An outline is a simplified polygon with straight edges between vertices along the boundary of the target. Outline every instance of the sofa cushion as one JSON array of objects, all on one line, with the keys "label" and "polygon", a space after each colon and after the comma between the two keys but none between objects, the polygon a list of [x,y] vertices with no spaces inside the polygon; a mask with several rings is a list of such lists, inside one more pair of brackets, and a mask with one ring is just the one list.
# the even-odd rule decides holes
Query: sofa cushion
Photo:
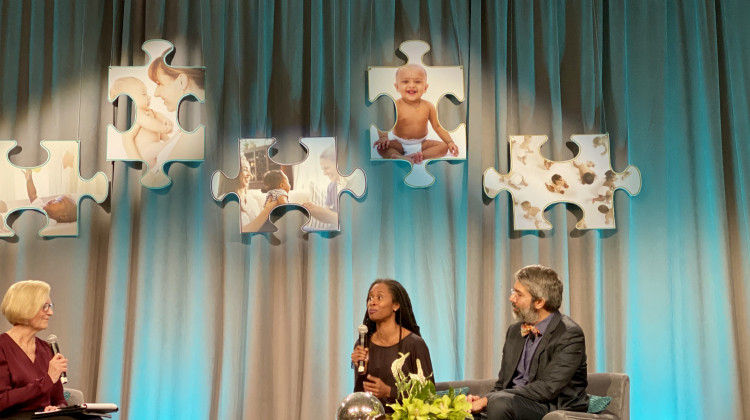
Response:
[{"label": "sofa cushion", "polygon": [[447,391],[450,385],[453,389],[468,388],[468,394],[483,396],[494,389],[496,378],[489,378],[487,379],[440,382],[436,383],[436,390],[441,391]]},{"label": "sofa cushion", "polygon": [[[617,420],[629,420],[629,379],[627,375],[620,373],[590,373],[586,376],[588,380],[587,393],[593,395],[605,395],[612,398],[609,404],[600,414],[565,411],[553,411],[545,416],[543,420],[578,419]],[[494,389],[496,378],[488,379],[441,382],[435,384],[437,390],[446,390],[451,386],[455,389],[469,386],[469,394],[483,396]]]},{"label": "sofa cushion", "polygon": [[606,409],[609,405],[613,397],[605,396],[598,396],[589,394],[589,402],[587,412],[590,413],[599,413]]},{"label": "sofa cushion", "polygon": [[[469,387],[467,386],[465,387],[454,388],[454,391],[455,395],[468,395],[469,393]],[[439,396],[448,395],[449,391],[450,390],[440,390],[435,393]]]}]

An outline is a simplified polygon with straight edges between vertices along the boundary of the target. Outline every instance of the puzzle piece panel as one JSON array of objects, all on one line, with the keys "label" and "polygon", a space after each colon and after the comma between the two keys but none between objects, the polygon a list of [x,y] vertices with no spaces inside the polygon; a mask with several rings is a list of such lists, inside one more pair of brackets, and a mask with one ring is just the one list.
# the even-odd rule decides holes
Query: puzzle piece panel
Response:
[{"label": "puzzle piece panel", "polygon": [[108,179],[104,173],[99,172],[89,179],[81,178],[79,172],[80,143],[74,140],[42,141],[41,146],[48,151],[48,159],[41,165],[34,167],[19,167],[10,162],[8,154],[17,144],[12,140],[0,140],[0,154],[5,158],[0,160],[0,227],[0,237],[13,237],[16,233],[7,225],[7,218],[12,212],[27,210],[35,210],[47,216],[48,222],[39,232],[40,237],[78,236],[78,221],[80,214],[80,201],[87,196],[101,204],[108,196]]},{"label": "puzzle piece panel", "polygon": [[390,98],[396,109],[396,122],[389,130],[380,130],[374,126],[370,126],[371,160],[401,160],[412,167],[405,180],[408,186],[421,188],[431,186],[435,179],[427,170],[427,164],[433,160],[466,160],[466,139],[465,124],[460,124],[453,132],[449,132],[440,125],[436,106],[444,96],[451,95],[459,101],[464,101],[463,66],[429,66],[424,64],[423,58],[430,48],[429,44],[423,41],[404,41],[398,48],[407,58],[407,63],[399,67],[369,67],[368,72],[368,88],[369,100],[373,102],[382,95]]},{"label": "puzzle piece panel", "polygon": [[[435,178],[427,169],[428,164],[437,160],[466,160],[466,133],[465,124],[460,124],[455,130],[449,133],[452,139],[456,144],[459,151],[457,156],[452,156],[449,152],[441,158],[433,159],[426,159],[418,163],[413,163],[403,159],[395,159],[395,162],[402,162],[411,166],[410,172],[406,176],[404,180],[407,185],[414,188],[425,188],[430,186],[435,182]],[[390,160],[382,157],[379,152],[375,144],[377,141],[381,132],[373,125],[370,126],[371,155],[371,160],[376,161]],[[433,129],[428,126],[428,139],[434,138],[438,138]],[[420,152],[422,147],[418,145],[416,149],[412,147],[404,147],[406,152],[419,150]],[[388,134],[389,141],[397,141],[390,130]]]},{"label": "puzzle piece panel", "polygon": [[307,157],[301,162],[291,165],[283,165],[270,158],[267,151],[276,143],[276,139],[239,139],[240,169],[238,175],[231,178],[221,171],[217,171],[212,175],[211,186],[212,194],[215,200],[221,201],[230,195],[237,196],[240,206],[240,228],[243,233],[274,232],[278,230],[271,222],[269,218],[271,211],[278,206],[291,205],[301,207],[311,218],[301,229],[306,232],[325,231],[340,231],[340,224],[338,214],[339,198],[345,191],[358,198],[363,196],[366,190],[366,178],[364,173],[359,167],[346,177],[338,171],[336,159],[336,140],[332,137],[302,138],[299,143],[307,150]]},{"label": "puzzle piece panel", "polygon": [[199,162],[204,160],[205,138],[205,126],[199,125],[194,131],[186,131],[180,126],[177,115],[180,102],[188,96],[192,96],[202,103],[205,99],[205,67],[172,67],[164,59],[174,48],[170,42],[163,40],[148,40],[141,46],[148,58],[146,66],[109,66],[109,101],[112,102],[119,97],[129,97],[133,101],[134,119],[131,127],[122,133],[112,125],[107,126],[107,161],[141,161],[144,165],[144,173],[141,179],[141,184],[146,187],[155,189],[170,186],[171,182],[163,167],[170,162]]},{"label": "puzzle piece panel", "polygon": [[570,139],[581,148],[576,158],[566,161],[554,161],[544,158],[539,150],[547,140],[547,136],[537,135],[510,136],[510,171],[506,174],[501,174],[489,167],[484,174],[483,184],[485,194],[489,197],[494,197],[501,191],[507,191],[512,195],[514,214],[514,230],[550,230],[552,226],[543,214],[546,208],[556,203],[564,202],[577,205],[583,212],[583,218],[576,224],[576,229],[615,229],[615,223],[613,198],[615,189],[623,189],[633,196],[641,191],[641,174],[637,167],[630,165],[622,172],[613,172],[610,162],[609,138],[607,134],[573,135]]}]

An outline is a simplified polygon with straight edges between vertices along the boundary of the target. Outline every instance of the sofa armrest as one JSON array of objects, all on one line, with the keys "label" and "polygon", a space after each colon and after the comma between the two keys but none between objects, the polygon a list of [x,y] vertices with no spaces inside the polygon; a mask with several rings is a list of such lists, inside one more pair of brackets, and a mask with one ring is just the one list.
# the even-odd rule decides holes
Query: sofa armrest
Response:
[{"label": "sofa armrest", "polygon": [[595,414],[591,413],[570,411],[556,410],[545,415],[542,420],[618,420],[618,417],[614,415],[606,413]]},{"label": "sofa armrest", "polygon": [[612,401],[602,414],[612,414],[620,420],[629,420],[629,415],[630,409],[629,405],[630,399],[629,391],[630,385],[628,375],[621,373],[588,373],[588,383],[587,394],[612,397]]},{"label": "sofa armrest", "polygon": [[66,401],[69,406],[76,405],[81,405],[85,402],[83,393],[79,390],[65,387],[64,390],[64,395],[67,394]]}]

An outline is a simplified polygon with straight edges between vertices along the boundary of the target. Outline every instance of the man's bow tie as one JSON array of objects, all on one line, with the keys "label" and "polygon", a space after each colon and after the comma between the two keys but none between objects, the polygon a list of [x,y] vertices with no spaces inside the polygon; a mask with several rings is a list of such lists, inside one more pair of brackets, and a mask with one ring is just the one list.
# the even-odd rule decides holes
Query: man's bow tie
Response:
[{"label": "man's bow tie", "polygon": [[521,329],[521,333],[522,337],[525,337],[531,333],[536,337],[541,335],[541,333],[534,325],[530,324],[522,324]]}]

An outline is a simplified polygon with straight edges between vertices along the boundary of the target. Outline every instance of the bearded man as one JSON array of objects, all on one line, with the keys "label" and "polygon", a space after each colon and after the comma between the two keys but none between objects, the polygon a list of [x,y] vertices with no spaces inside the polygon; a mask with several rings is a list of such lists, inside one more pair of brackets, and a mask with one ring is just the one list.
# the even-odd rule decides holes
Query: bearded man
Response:
[{"label": "bearded man", "polygon": [[476,418],[492,420],[537,420],[553,410],[586,411],[588,406],[587,385],[587,371],[584,334],[580,326],[567,316],[558,312],[562,301],[563,284],[556,272],[550,268],[539,265],[531,265],[523,268],[514,274],[515,281],[510,298],[514,318],[517,322],[509,327],[503,349],[501,367],[494,390],[482,398],[471,395],[467,398],[472,404],[472,410]]}]

